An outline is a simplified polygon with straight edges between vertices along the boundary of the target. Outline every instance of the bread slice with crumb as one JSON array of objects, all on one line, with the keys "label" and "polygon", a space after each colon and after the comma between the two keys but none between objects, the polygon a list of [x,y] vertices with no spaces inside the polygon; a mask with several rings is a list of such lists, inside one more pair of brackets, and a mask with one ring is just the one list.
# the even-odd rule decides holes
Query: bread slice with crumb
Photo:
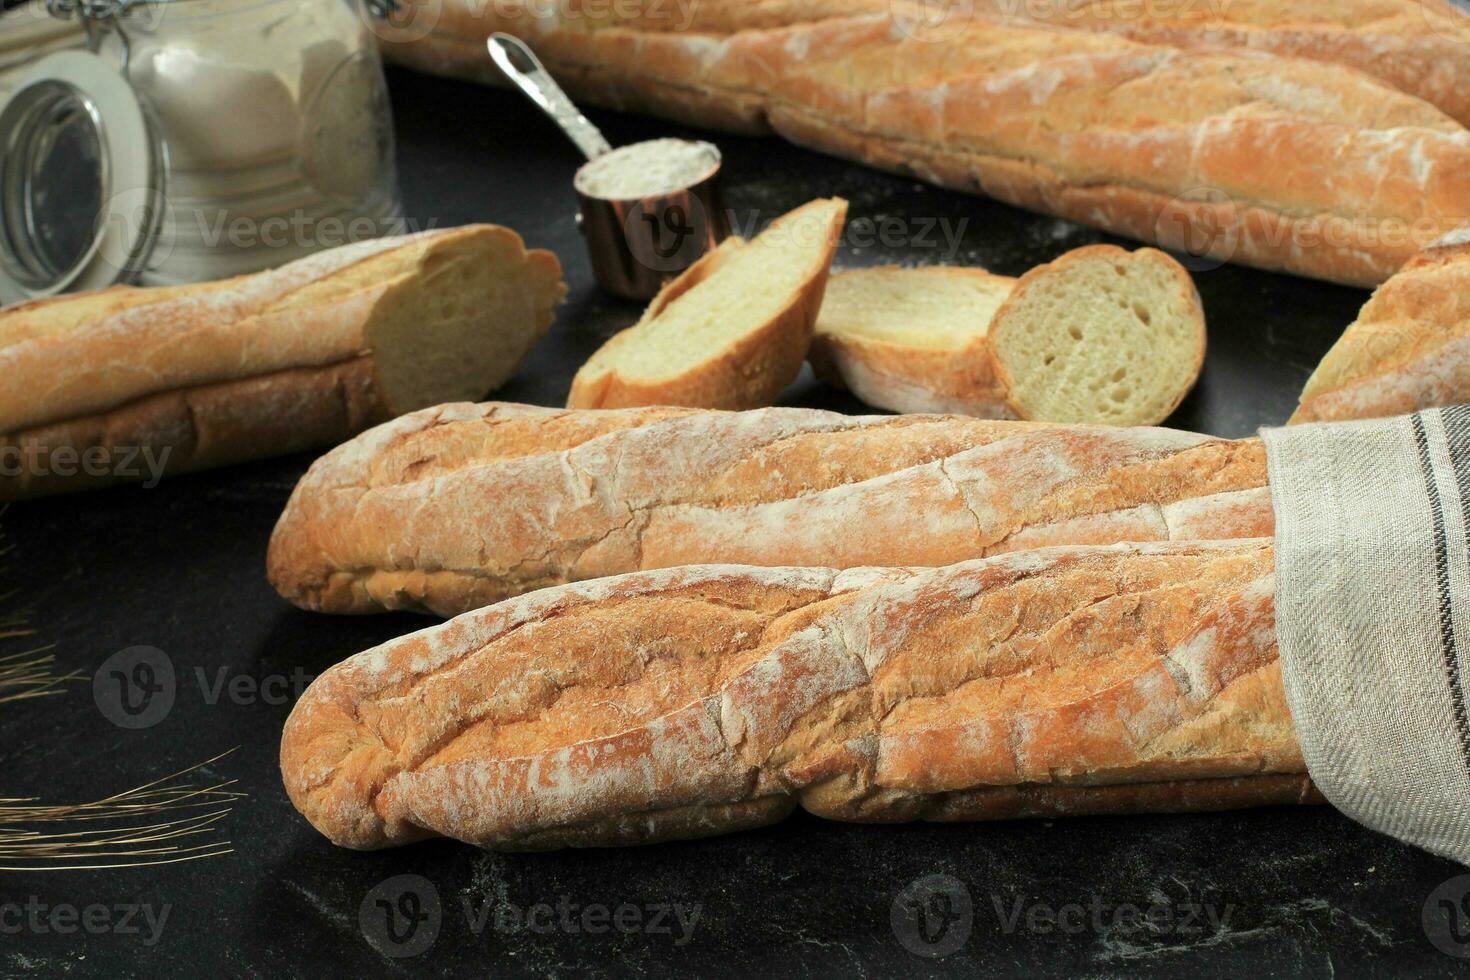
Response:
[{"label": "bread slice with crumb", "polygon": [[839,272],[832,275],[816,326],[810,359],[819,378],[835,386],[846,388],[867,404],[902,413],[962,414],[982,418],[1002,419],[1015,417],[990,361],[988,335],[992,319],[1014,288],[1017,280],[975,268],[886,266]]},{"label": "bread slice with crumb", "polygon": [[1145,248],[1130,252],[1111,244],[1080,248],[1025,274],[994,318],[989,332],[990,352],[996,375],[1017,418],[1119,425],[1155,425],[1167,418],[1194,385],[1203,364],[1206,342],[1203,308],[1191,277],[1179,263],[1159,250]]},{"label": "bread slice with crumb", "polygon": [[1195,381],[1204,357],[1204,316],[1189,274],[1170,257],[1149,248],[1130,253],[1113,246],[1095,246],[1076,250],[1015,280],[973,268],[877,268],[834,273],[817,324],[811,359],[819,378],[850,390],[868,404],[902,413],[955,413],[985,418],[1104,424],[1156,424],[1170,414]]},{"label": "bread slice with crumb", "polygon": [[613,408],[664,405],[737,410],[768,406],[796,376],[807,354],[846,211],[847,201],[836,198],[815,200],[779,218],[751,242],[731,237],[663,288],[638,323],[610,339],[576,374],[567,404],[569,408]]}]

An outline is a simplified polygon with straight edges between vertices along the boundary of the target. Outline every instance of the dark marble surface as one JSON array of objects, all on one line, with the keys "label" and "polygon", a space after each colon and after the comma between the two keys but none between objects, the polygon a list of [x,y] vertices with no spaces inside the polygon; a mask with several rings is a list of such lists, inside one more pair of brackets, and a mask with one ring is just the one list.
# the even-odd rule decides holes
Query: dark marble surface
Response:
[{"label": "dark marble surface", "polygon": [[[294,813],[279,784],[275,752],[289,705],[277,697],[212,695],[219,679],[269,691],[427,621],[409,616],[345,619],[306,615],[279,601],[262,578],[267,535],[307,457],[295,457],[138,488],[13,506],[0,520],[11,546],[3,577],[65,668],[91,672],[116,651],[141,643],[166,652],[179,678],[173,708],[156,726],[132,732],[110,724],[85,683],[56,698],[0,707],[0,795],[75,802],[124,789],[238,747],[209,771],[248,792],[220,828],[235,852],[197,863],[119,871],[0,874],[0,974],[84,976],[559,975],[715,976],[1167,975],[1464,975],[1465,965],[1428,942],[1420,918],[1431,890],[1464,870],[1357,827],[1327,807],[1188,816],[1095,818],[986,825],[844,826],[799,816],[775,828],[713,840],[629,850],[501,856],[442,841],[371,855],[335,849]],[[508,94],[398,72],[392,75],[407,212],[420,222],[502,221],[563,256],[572,292],[554,331],[502,397],[551,404],[561,402],[574,369],[605,337],[635,319],[637,309],[594,292],[576,231],[569,182],[578,158],[536,112]],[[951,261],[1016,274],[1073,246],[1107,239],[1092,231],[830,160],[772,141],[718,138],[728,157],[728,198],[740,218],[769,218],[815,195],[839,193],[851,199],[854,222],[840,256],[842,264]],[[1235,437],[1286,418],[1309,371],[1366,297],[1363,292],[1227,266],[1196,274],[1211,324],[1205,375],[1172,424]],[[399,875],[417,875],[422,909],[437,909],[438,937],[416,957],[384,958],[368,941],[384,920],[375,888]],[[924,907],[955,914],[936,945],[925,945],[905,918],[906,888],[940,874],[948,892]],[[97,906],[115,927],[128,907],[137,931],[57,932],[51,911]],[[803,378],[783,402],[857,411],[858,405]],[[616,143],[670,130],[638,118],[595,114]],[[923,227],[959,230],[957,246],[924,244]],[[1131,916],[1153,908],[1150,927]]]}]

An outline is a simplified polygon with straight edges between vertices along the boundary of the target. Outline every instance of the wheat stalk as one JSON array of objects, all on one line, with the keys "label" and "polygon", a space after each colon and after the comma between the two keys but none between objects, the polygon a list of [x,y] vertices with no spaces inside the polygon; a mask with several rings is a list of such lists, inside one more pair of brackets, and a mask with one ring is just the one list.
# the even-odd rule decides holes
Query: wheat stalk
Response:
[{"label": "wheat stalk", "polygon": [[[202,785],[184,780],[189,775],[235,752],[231,750],[171,775],[96,801],[80,804],[42,805],[34,798],[0,798],[0,871],[88,870],[163,865],[224,855],[232,852],[231,842],[212,837],[236,800],[247,795],[231,788],[237,783],[232,779]],[[76,827],[80,829],[55,830],[50,827]]]},{"label": "wheat stalk", "polygon": [[[234,779],[199,785],[185,778],[227,756],[234,748],[194,766],[104,799],[78,804],[40,804],[37,798],[0,798],[0,871],[40,871],[91,870],[162,865],[202,859],[232,853],[231,842],[214,837],[220,823],[230,812],[234,801],[246,795],[233,789]],[[86,679],[85,673],[75,671],[59,676],[54,674],[55,658],[49,645],[0,656],[0,704],[60,694],[63,684]],[[33,635],[22,613],[0,614],[0,642]],[[0,543],[0,558],[10,550]],[[14,593],[4,593],[0,602],[10,599]]]},{"label": "wheat stalk", "polygon": [[[47,646],[7,655],[0,656],[0,704],[54,695],[62,693],[61,685],[86,679],[86,674],[76,671],[58,676],[52,673],[56,658],[48,652],[53,647]],[[0,621],[0,639],[29,635],[29,630],[4,630],[4,621]]]}]

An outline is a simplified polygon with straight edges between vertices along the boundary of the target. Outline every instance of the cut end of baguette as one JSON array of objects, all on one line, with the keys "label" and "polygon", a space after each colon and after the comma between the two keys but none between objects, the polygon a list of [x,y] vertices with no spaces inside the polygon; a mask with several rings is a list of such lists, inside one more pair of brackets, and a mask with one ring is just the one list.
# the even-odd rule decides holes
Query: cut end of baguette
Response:
[{"label": "cut end of baguette", "polygon": [[1205,324],[1199,297],[1186,270],[1166,254],[1147,247],[1130,253],[1113,245],[1081,248],[1025,275],[996,315],[990,330],[991,355],[1014,412],[1026,420],[1121,425],[1155,425],[1167,419],[1195,383],[1204,360]]},{"label": "cut end of baguette", "polygon": [[[548,331],[565,290],[557,257],[545,250],[526,250],[518,234],[499,226],[471,226],[369,258],[323,286],[344,296],[358,289],[389,283],[364,328],[364,342],[373,353],[376,383],[385,409],[394,416],[444,402],[478,400],[509,379],[538,340]],[[305,296],[305,289],[294,298],[306,302],[331,302],[331,295]]]},{"label": "cut end of baguette", "polygon": [[816,328],[817,334],[852,340],[882,342],[918,349],[959,350],[988,333],[991,321],[1015,285],[1015,280],[978,269],[943,267],[902,268],[887,266],[835,273],[829,283]]},{"label": "cut end of baguette", "polygon": [[751,242],[729,239],[664,288],[639,323],[611,339],[577,372],[568,401],[569,408],[604,408],[667,405],[737,410],[767,406],[796,376],[806,355],[848,204],[839,198],[814,201],[781,217]]}]

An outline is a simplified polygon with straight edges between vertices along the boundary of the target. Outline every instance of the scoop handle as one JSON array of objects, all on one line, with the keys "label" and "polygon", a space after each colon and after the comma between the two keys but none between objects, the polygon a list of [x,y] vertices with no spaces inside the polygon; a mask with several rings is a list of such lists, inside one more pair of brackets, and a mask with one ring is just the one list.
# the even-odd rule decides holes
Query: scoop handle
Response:
[{"label": "scoop handle", "polygon": [[496,32],[488,39],[487,45],[491,58],[504,74],[547,114],[578,147],[589,161],[611,151],[611,146],[602,134],[576,107],[525,43],[512,35]]}]

